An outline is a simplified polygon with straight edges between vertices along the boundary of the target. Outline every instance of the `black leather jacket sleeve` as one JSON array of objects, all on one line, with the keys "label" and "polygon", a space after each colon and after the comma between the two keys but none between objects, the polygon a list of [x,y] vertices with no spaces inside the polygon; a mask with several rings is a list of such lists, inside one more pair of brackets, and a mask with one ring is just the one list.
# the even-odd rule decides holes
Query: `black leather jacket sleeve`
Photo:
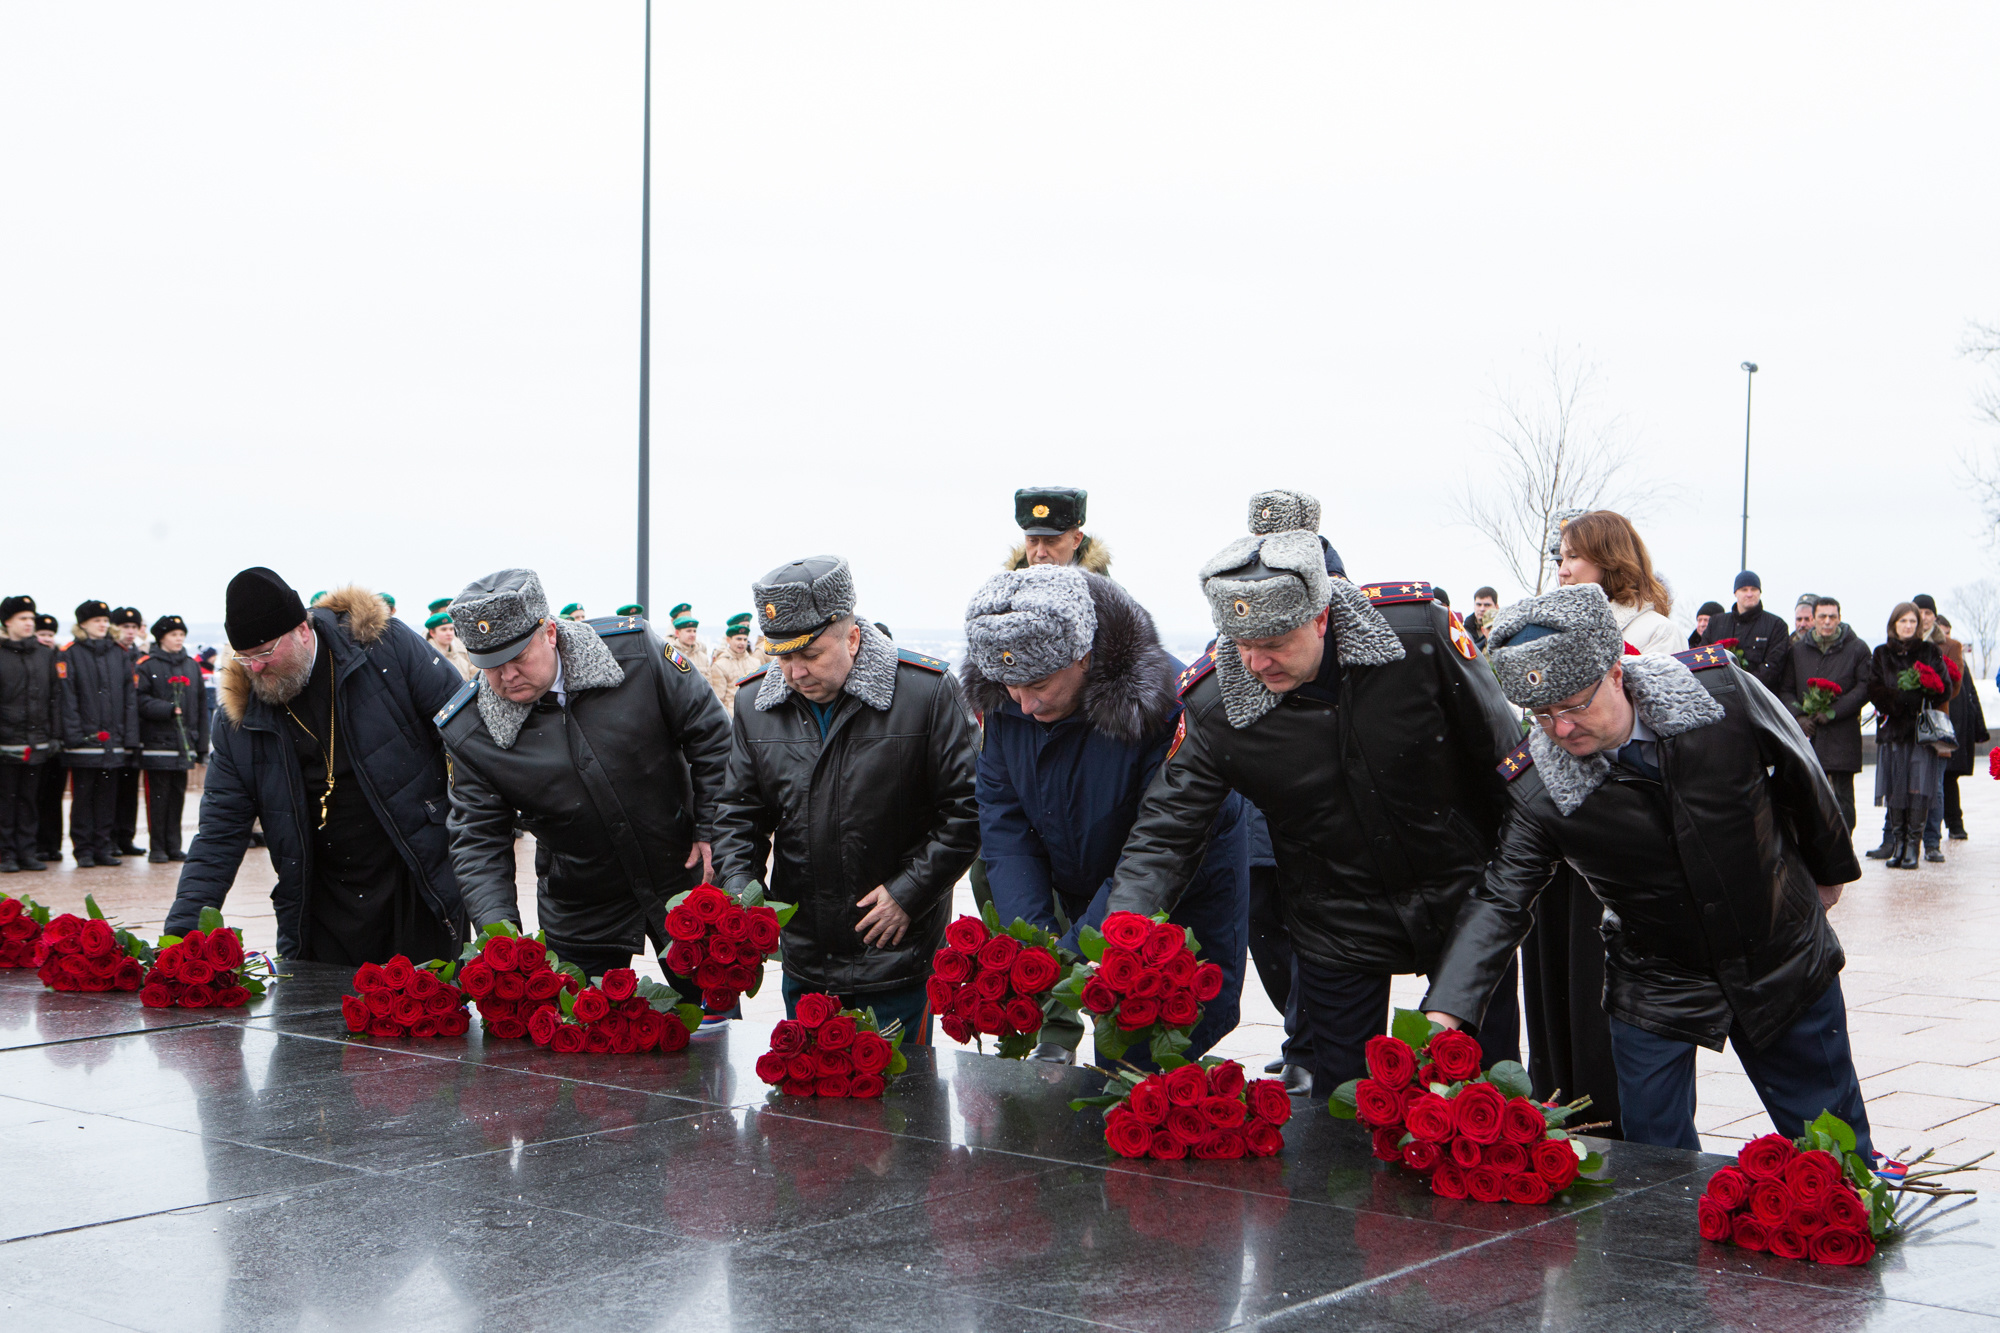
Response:
[{"label": "black leather jacket sleeve", "polygon": [[731,722],[704,676],[698,671],[681,672],[668,664],[663,645],[648,654],[658,687],[662,711],[688,765],[692,788],[689,812],[695,826],[694,841],[712,843],[717,839],[718,808],[727,785],[731,740]]},{"label": "black leather jacket sleeve", "polygon": [[1533,906],[1562,863],[1562,854],[1531,814],[1514,805],[1502,823],[1498,848],[1482,880],[1473,887],[1463,904],[1422,1010],[1448,1013],[1475,1029],[1481,1021],[1493,993],[1534,921]]},{"label": "black leather jacket sleeve", "polygon": [[1107,911],[1132,911],[1147,915],[1174,908],[1201,866],[1215,818],[1232,790],[1211,761],[1200,725],[1185,714],[1186,734],[1149,784],[1115,872]]},{"label": "black leather jacket sleeve", "polygon": [[477,770],[460,756],[451,761],[450,811],[448,825],[452,863],[466,911],[475,930],[502,919],[520,927],[515,861],[514,808]]},{"label": "black leather jacket sleeve", "polygon": [[947,898],[977,852],[979,838],[975,780],[977,744],[970,718],[962,705],[954,682],[948,678],[932,699],[929,721],[929,789],[934,795],[934,820],[930,835],[885,887],[897,904],[914,917]]},{"label": "black leather jacket sleeve", "polygon": [[1761,756],[1770,772],[1769,785],[1773,806],[1788,820],[1796,849],[1819,885],[1839,885],[1861,877],[1845,818],[1816,755],[1794,717],[1776,697],[1760,685],[1743,689],[1745,708],[1757,732]]},{"label": "black leather jacket sleeve", "polygon": [[743,710],[750,707],[755,696],[747,690],[739,695],[740,706],[732,725],[732,743],[727,755],[724,781],[715,809],[711,856],[723,886],[734,892],[752,881],[765,882],[771,854],[771,840],[778,823],[778,812],[764,802],[746,738]]}]

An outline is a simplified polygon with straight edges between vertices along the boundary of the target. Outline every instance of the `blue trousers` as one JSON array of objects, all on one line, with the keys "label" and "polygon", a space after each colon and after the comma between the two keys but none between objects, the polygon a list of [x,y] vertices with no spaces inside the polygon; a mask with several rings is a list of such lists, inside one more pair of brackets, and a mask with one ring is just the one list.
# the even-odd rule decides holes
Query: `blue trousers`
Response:
[{"label": "blue trousers", "polygon": [[[837,997],[844,1008],[863,1010],[874,1009],[878,1023],[885,1029],[894,1021],[901,1021],[904,1047],[931,1046],[932,1021],[926,988],[921,984],[910,988]],[[788,1018],[795,1018],[799,998],[818,989],[796,979],[787,973],[783,976],[782,993]]]},{"label": "blue trousers", "polygon": [[[1837,977],[1787,1032],[1760,1050],[1749,1049],[1732,1029],[1730,1042],[1780,1135],[1795,1139],[1822,1111],[1830,1110],[1854,1128],[1858,1149],[1865,1157],[1871,1150],[1869,1123],[1851,1056],[1843,992]],[[1698,1150],[1701,1144],[1696,1130],[1696,1045],[1645,1031],[1613,1017],[1610,1024],[1624,1138],[1630,1142]]]},{"label": "blue trousers", "polygon": [[[1368,974],[1327,967],[1295,954],[1297,972],[1295,990],[1299,1027],[1309,1042],[1315,1095],[1327,1095],[1344,1082],[1366,1075],[1365,1048],[1368,1038],[1388,1032],[1390,975]],[[1492,997],[1479,1034],[1483,1068],[1504,1060],[1520,1061],[1519,958],[1513,958]]]}]

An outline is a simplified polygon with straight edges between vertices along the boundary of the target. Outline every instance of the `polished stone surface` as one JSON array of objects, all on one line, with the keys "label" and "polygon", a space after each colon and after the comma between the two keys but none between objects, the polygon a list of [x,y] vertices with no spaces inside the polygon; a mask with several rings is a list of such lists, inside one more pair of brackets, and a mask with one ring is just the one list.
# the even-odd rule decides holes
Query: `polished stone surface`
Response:
[{"label": "polished stone surface", "polygon": [[1582,1329],[2000,1327],[2000,1259],[1975,1203],[1855,1271],[1820,1268],[1703,1244],[1694,1233],[1694,1202],[1717,1157],[1605,1144],[1617,1188],[1561,1206],[1530,1208],[1439,1200],[1405,1173],[1373,1163],[1358,1129],[1302,1106],[1280,1158],[1234,1162],[1126,1162],[1106,1155],[1098,1113],[1066,1108],[1102,1081],[1089,1071],[1000,1061],[954,1048],[912,1052],[911,1069],[877,1102],[799,1100],[770,1094],[750,1070],[769,1026],[752,1020],[701,1036],[679,1056],[559,1056],[518,1041],[349,1039],[337,1013],[346,971],[302,965],[248,1011],[147,1014],[131,996],[56,996],[19,971],[0,975],[0,1326],[11,1328],[496,1328],[1202,1330],[1257,1324],[1275,1328]]}]

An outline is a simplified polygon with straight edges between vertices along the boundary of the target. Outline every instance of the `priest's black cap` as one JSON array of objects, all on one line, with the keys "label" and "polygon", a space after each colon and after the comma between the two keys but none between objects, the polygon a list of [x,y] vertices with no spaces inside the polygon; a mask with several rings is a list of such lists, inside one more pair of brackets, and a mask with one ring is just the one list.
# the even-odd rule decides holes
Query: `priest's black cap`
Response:
[{"label": "priest's black cap", "polygon": [[237,574],[227,586],[225,606],[225,627],[231,648],[241,651],[272,641],[284,635],[306,620],[306,610],[298,594],[277,574],[267,567],[252,567]]}]

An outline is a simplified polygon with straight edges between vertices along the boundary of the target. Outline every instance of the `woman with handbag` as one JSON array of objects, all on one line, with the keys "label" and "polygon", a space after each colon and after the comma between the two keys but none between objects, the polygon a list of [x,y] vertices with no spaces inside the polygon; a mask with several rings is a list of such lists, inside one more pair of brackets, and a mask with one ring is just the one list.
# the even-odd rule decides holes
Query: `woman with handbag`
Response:
[{"label": "woman with handbag", "polygon": [[1947,670],[1938,646],[1921,637],[1918,607],[1913,602],[1898,603],[1888,621],[1888,640],[1873,651],[1868,697],[1878,713],[1875,805],[1887,807],[1893,851],[1887,862],[1890,868],[1913,869],[1919,865],[1924,823],[1945,762],[1937,747],[1936,728],[1941,719],[1947,737],[1950,725],[1940,710],[1949,693]]}]

